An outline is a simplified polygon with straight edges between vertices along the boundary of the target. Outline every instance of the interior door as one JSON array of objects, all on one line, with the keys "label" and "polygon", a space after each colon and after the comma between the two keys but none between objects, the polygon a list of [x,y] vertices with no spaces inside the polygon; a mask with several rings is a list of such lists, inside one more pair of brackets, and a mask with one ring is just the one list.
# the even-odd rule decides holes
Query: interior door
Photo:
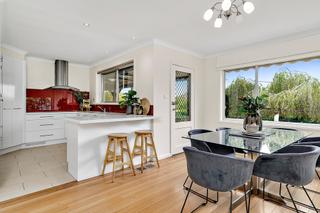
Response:
[{"label": "interior door", "polygon": [[177,154],[183,152],[183,147],[190,145],[190,141],[182,138],[184,136],[186,136],[188,131],[194,128],[194,94],[193,89],[194,85],[193,80],[193,73],[192,69],[187,68],[174,65],[172,68],[171,85],[171,154]]}]

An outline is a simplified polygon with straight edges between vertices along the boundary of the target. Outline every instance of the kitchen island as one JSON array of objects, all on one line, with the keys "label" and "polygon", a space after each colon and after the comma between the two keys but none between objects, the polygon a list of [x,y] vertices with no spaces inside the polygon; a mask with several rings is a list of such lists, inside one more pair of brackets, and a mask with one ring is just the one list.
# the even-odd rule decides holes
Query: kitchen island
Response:
[{"label": "kitchen island", "polygon": [[[67,153],[68,171],[75,179],[79,181],[94,177],[101,175],[102,168],[107,146],[107,135],[111,133],[129,133],[129,144],[132,151],[134,140],[134,131],[148,129],[152,129],[152,124],[153,116],[137,115],[129,115],[118,113],[79,113],[77,116],[66,118],[65,125],[65,132],[67,140]],[[108,173],[112,171],[112,165],[108,164],[104,173]],[[134,165],[140,164],[139,159],[134,159]]]}]

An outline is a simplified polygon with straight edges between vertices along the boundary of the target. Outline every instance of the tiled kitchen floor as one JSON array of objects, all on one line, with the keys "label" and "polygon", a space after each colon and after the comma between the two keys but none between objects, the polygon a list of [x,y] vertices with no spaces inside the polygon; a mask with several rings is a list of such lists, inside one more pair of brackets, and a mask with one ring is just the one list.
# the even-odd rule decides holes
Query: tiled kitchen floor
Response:
[{"label": "tiled kitchen floor", "polygon": [[0,201],[6,200],[23,195],[49,188],[66,183],[74,181],[74,178],[67,172],[66,151],[66,144],[60,144],[56,145],[46,146],[27,149],[17,151],[0,156]]}]

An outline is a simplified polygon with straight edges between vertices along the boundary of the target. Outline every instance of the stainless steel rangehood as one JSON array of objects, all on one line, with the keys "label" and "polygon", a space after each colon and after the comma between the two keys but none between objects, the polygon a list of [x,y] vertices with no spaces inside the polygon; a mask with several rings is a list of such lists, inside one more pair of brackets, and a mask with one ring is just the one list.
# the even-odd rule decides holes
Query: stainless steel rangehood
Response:
[{"label": "stainless steel rangehood", "polygon": [[76,91],[79,91],[79,89],[72,87],[68,86],[68,61],[62,60],[55,60],[55,85],[47,89],[68,89]]}]

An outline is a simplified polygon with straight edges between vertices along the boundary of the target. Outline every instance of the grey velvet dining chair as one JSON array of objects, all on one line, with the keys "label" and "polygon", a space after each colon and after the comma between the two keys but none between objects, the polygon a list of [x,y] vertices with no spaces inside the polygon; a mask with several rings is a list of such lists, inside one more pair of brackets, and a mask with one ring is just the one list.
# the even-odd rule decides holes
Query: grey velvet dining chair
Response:
[{"label": "grey velvet dining chair", "polygon": [[[219,147],[213,145],[210,147],[207,142],[191,139],[191,146],[196,148],[199,150],[206,152],[213,152],[223,154],[232,155],[234,154],[234,150],[229,148],[223,149],[222,149]],[[188,132],[188,136],[190,137],[193,135],[207,133],[212,132],[211,130],[203,129],[193,129]],[[219,193],[217,192],[215,200],[211,199],[212,202],[217,203],[219,200]],[[186,190],[188,188],[186,185],[187,182],[189,178],[189,176],[187,176],[183,184],[183,186]],[[195,194],[201,197],[203,197],[202,195],[196,192],[195,193]],[[208,188],[207,190],[207,195],[208,193]]]},{"label": "grey velvet dining chair", "polygon": [[[320,148],[315,146],[297,145],[292,145],[282,149],[276,153],[272,154],[264,155],[259,156],[255,162],[254,166],[253,175],[264,179],[263,182],[263,199],[265,192],[265,179],[273,181],[284,184],[286,184],[286,188],[296,211],[299,212],[295,201],[289,188],[289,185],[294,186],[301,186],[303,190],[307,196],[314,210],[318,213],[317,209],[304,186],[308,184],[314,179],[317,159],[319,158],[320,152]],[[292,207],[286,206],[290,209]]]},{"label": "grey velvet dining chair", "polygon": [[[245,187],[244,188],[246,212],[249,212],[250,208],[250,190],[249,193],[249,202],[247,199],[247,190],[245,184],[249,182],[251,178],[254,164],[254,161],[247,159],[240,158],[201,151],[193,147],[184,147],[184,152],[186,157],[188,174],[192,181],[184,201],[180,212],[182,213],[183,211],[192,187],[193,183],[208,189],[221,192],[230,192],[231,197],[230,200],[229,212],[232,212],[232,190],[233,190],[241,186]],[[208,203],[208,192],[204,203],[203,203],[193,210],[192,212],[205,205]]]}]

